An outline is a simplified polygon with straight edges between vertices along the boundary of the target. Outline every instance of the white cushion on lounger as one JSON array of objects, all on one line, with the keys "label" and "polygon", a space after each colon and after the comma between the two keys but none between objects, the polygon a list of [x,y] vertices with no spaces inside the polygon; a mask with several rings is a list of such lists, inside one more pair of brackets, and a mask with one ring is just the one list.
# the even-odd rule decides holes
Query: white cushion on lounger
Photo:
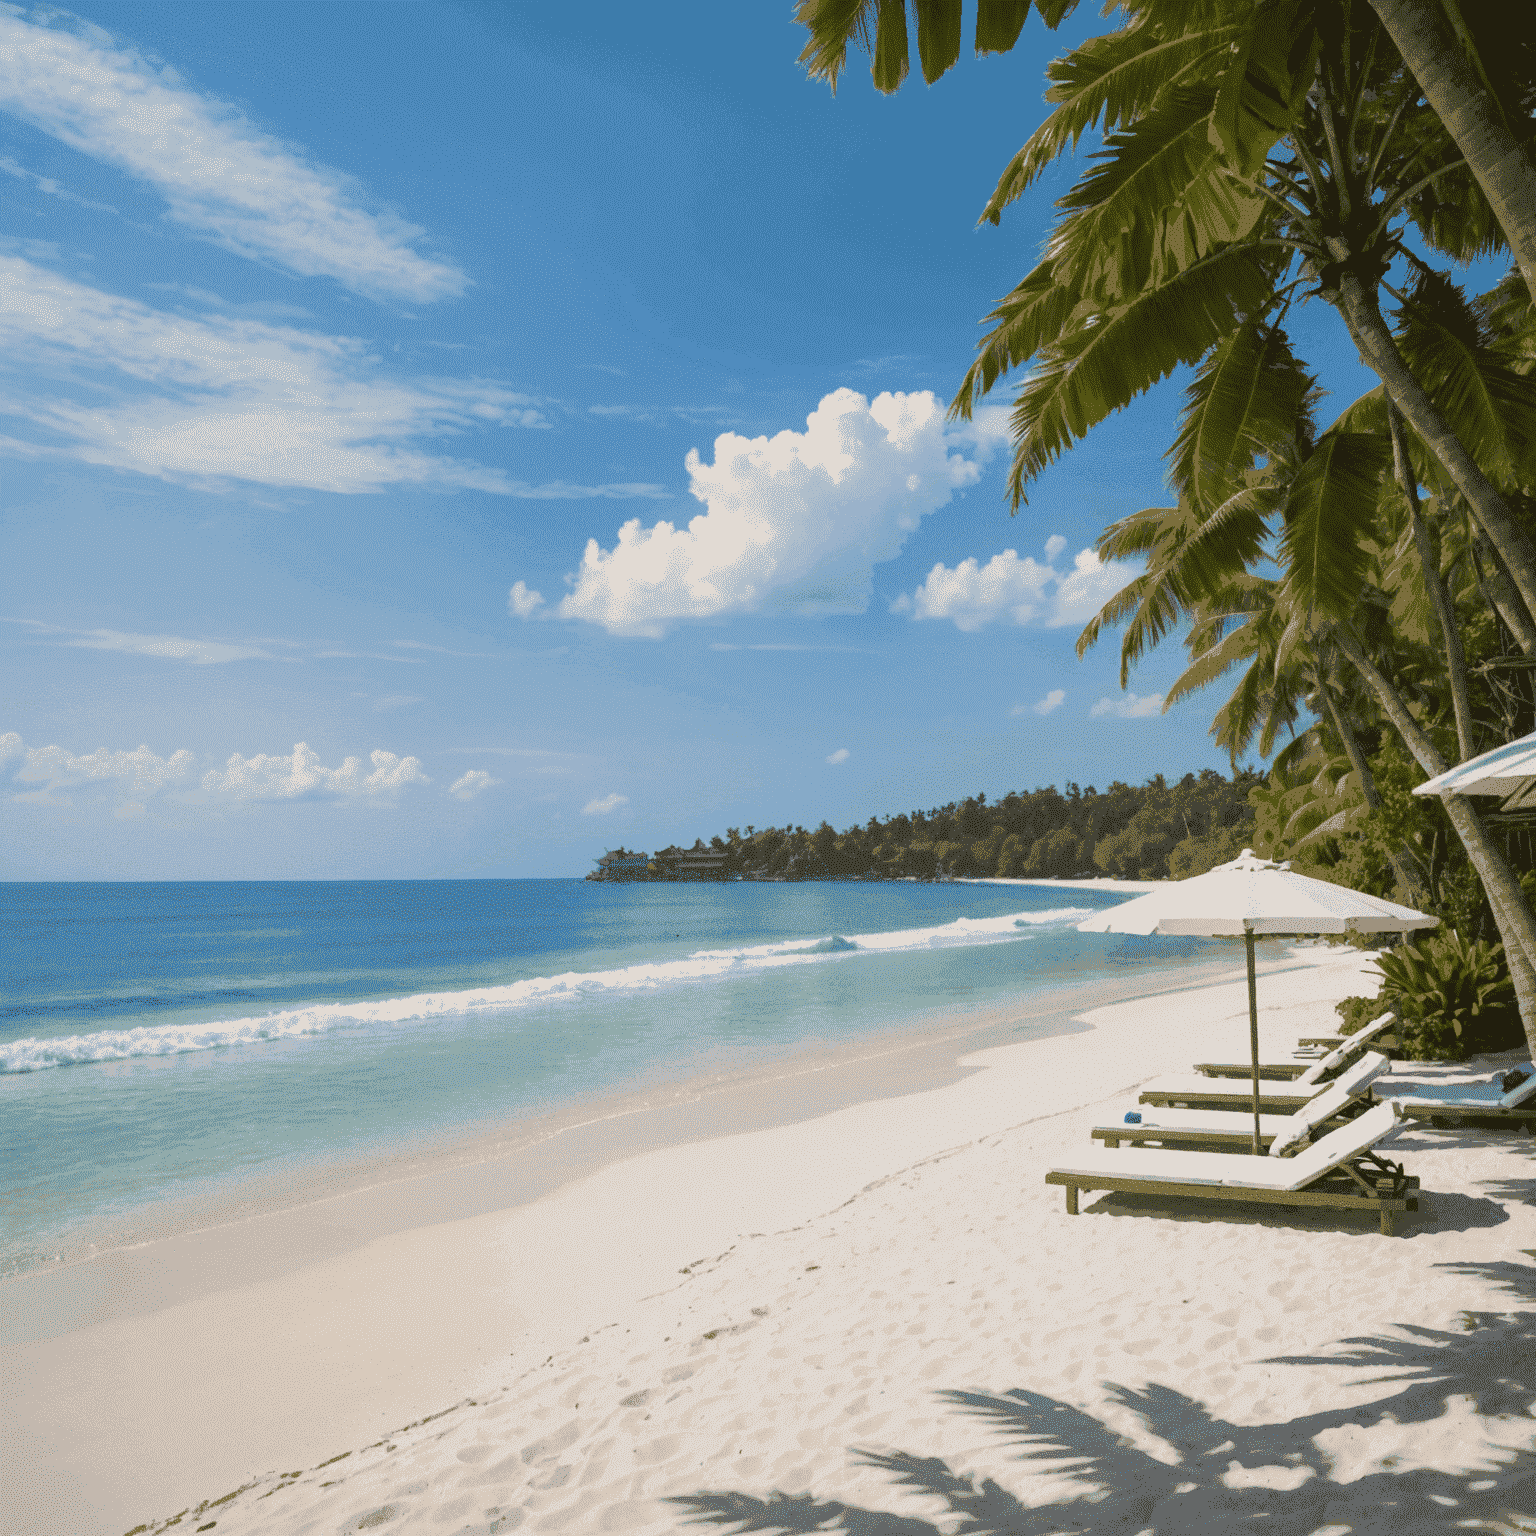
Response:
[{"label": "white cushion on lounger", "polygon": [[1347,1037],[1329,1053],[1311,1064],[1295,1081],[1299,1083],[1310,1085],[1319,1082],[1328,1073],[1336,1070],[1341,1064],[1356,1055],[1364,1045],[1386,1031],[1395,1022],[1395,1015],[1390,1011],[1370,1022],[1354,1034]]},{"label": "white cushion on lounger", "polygon": [[1506,1109],[1519,1107],[1536,1095],[1536,1071],[1528,1061],[1519,1067],[1532,1075],[1508,1092],[1503,1090],[1499,1079],[1502,1073],[1487,1081],[1475,1082],[1439,1083],[1408,1082],[1380,1084],[1374,1090],[1376,1099],[1431,1109],[1476,1111],[1480,1107],[1490,1109]]},{"label": "white cushion on lounger", "polygon": [[[1353,1099],[1363,1096],[1368,1086],[1390,1069],[1390,1062],[1382,1053],[1371,1052],[1344,1072],[1293,1115],[1264,1113],[1260,1117],[1260,1134],[1276,1138],[1269,1155],[1284,1156],[1289,1146],[1305,1139],[1313,1128],[1343,1111]],[[1140,1124],[1169,1130],[1249,1132],[1252,1127],[1252,1111],[1142,1106]],[[1128,1125],[1128,1133],[1136,1128]]]},{"label": "white cushion on lounger", "polygon": [[1191,1151],[1095,1148],[1077,1154],[1073,1161],[1054,1170],[1059,1173],[1132,1178],[1146,1183],[1149,1189],[1158,1184],[1200,1184],[1223,1187],[1287,1191],[1298,1191],[1333,1169],[1390,1137],[1397,1128],[1396,1112],[1391,1104],[1382,1104],[1326,1136],[1294,1158],[1280,1159],[1262,1156]]},{"label": "white cushion on lounger", "polygon": [[[1188,1096],[1193,1099],[1215,1095],[1230,1098],[1251,1095],[1251,1078],[1215,1078],[1192,1073],[1162,1075],[1143,1085],[1141,1091],[1178,1096]],[[1263,1080],[1260,1087],[1261,1097],[1281,1097],[1310,1099],[1331,1085],[1325,1084]]]}]

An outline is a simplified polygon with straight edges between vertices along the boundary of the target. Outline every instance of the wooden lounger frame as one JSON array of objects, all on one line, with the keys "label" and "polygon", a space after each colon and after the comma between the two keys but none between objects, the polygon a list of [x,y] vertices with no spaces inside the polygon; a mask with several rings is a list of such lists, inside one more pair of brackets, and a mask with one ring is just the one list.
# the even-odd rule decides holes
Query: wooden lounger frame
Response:
[{"label": "wooden lounger frame", "polygon": [[[1145,1089],[1139,1096],[1139,1102],[1162,1107],[1179,1107],[1209,1109],[1251,1110],[1253,1103],[1251,1086],[1245,1090],[1238,1087],[1238,1080],[1211,1079],[1211,1091],[1180,1090],[1171,1092]],[[1305,1107],[1316,1095],[1260,1092],[1259,1109],[1261,1113],[1291,1114]],[[1232,1086],[1221,1086],[1225,1080]]]},{"label": "wooden lounger frame", "polygon": [[[1148,1141],[1188,1150],[1251,1152],[1253,1143],[1253,1131],[1230,1131],[1186,1129],[1149,1124],[1119,1125],[1092,1128],[1091,1137],[1110,1148],[1118,1147],[1122,1141],[1140,1145]],[[1267,1150],[1275,1138],[1273,1134],[1260,1134],[1260,1143]]]},{"label": "wooden lounger frame", "polygon": [[1414,1104],[1392,1099],[1400,1116],[1427,1119],[1432,1126],[1439,1128],[1484,1120],[1521,1126],[1530,1134],[1536,1135],[1536,1098],[1526,1104],[1509,1108],[1493,1105],[1470,1107],[1447,1105]]},{"label": "wooden lounger frame", "polygon": [[1091,1190],[1182,1198],[1213,1199],[1242,1204],[1257,1203],[1296,1207],[1326,1207],[1357,1211],[1368,1209],[1378,1212],[1381,1234],[1394,1235],[1400,1213],[1419,1210],[1419,1178],[1405,1175],[1403,1168],[1369,1151],[1343,1164],[1304,1188],[1293,1190],[1252,1189],[1237,1186],[1169,1182],[1130,1175],[1052,1171],[1046,1175],[1046,1183],[1065,1186],[1067,1214],[1079,1215],[1079,1190]]},{"label": "wooden lounger frame", "polygon": [[[1298,1047],[1320,1047],[1326,1049],[1338,1048],[1353,1036],[1335,1035],[1312,1037],[1300,1037],[1297,1042]],[[1400,1049],[1400,1043],[1394,1032],[1390,1030],[1372,1040],[1372,1049],[1389,1054]]]},{"label": "wooden lounger frame", "polygon": [[[1253,1066],[1237,1063],[1197,1063],[1191,1068],[1194,1072],[1217,1079],[1242,1078],[1251,1082]],[[1308,1062],[1288,1063],[1260,1063],[1259,1074],[1261,1080],[1280,1081],[1293,1081],[1309,1069],[1312,1063]]]}]

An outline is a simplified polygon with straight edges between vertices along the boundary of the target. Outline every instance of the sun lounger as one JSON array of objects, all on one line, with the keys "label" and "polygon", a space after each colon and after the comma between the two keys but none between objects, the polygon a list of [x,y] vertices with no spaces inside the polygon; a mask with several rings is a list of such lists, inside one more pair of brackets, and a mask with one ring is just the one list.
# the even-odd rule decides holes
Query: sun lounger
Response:
[{"label": "sun lounger", "polygon": [[[1353,1037],[1335,1032],[1329,1035],[1299,1038],[1293,1056],[1310,1060],[1326,1054]],[[1374,1048],[1391,1054],[1401,1050],[1401,1041],[1395,1029],[1377,1036],[1373,1043]]]},{"label": "sun lounger", "polygon": [[[1206,1077],[1196,1074],[1169,1074],[1152,1080],[1141,1089],[1139,1099],[1142,1104],[1216,1110],[1253,1110],[1251,1082]],[[1261,1085],[1259,1108],[1260,1114],[1290,1115],[1299,1111],[1332,1085],[1322,1082],[1298,1082]],[[1387,1059],[1379,1053],[1369,1052],[1354,1067],[1370,1062],[1377,1076],[1386,1070]]]},{"label": "sun lounger", "polygon": [[[1381,1038],[1386,1035],[1395,1022],[1395,1015],[1388,1011],[1352,1035],[1338,1037],[1338,1042],[1329,1052],[1308,1063],[1260,1063],[1260,1080],[1301,1080],[1310,1082],[1333,1075],[1369,1049],[1378,1049]],[[1253,1065],[1246,1063],[1196,1063],[1195,1072],[1210,1076],[1251,1078]]]},{"label": "sun lounger", "polygon": [[[1456,1123],[1469,1118],[1498,1120],[1520,1125],[1536,1135],[1536,1069],[1529,1061],[1479,1082],[1398,1082],[1375,1085],[1372,1092],[1378,1101],[1396,1106],[1401,1116],[1427,1118],[1433,1126]],[[1516,1071],[1525,1073],[1523,1080],[1504,1089],[1502,1079],[1512,1077]]]},{"label": "sun lounger", "polygon": [[[1140,1123],[1113,1123],[1094,1127],[1091,1136],[1111,1149],[1124,1142],[1140,1145],[1148,1143],[1216,1151],[1252,1152],[1253,1126],[1250,1097],[1245,1111],[1169,1108],[1143,1108]],[[1333,1122],[1349,1116],[1368,1103],[1372,1085],[1388,1070],[1390,1063],[1381,1053],[1369,1053],[1293,1114],[1260,1114],[1260,1142],[1274,1156],[1290,1156]]]},{"label": "sun lounger", "polygon": [[1067,1214],[1077,1215],[1079,1190],[1090,1190],[1302,1207],[1328,1207],[1376,1212],[1383,1235],[1393,1234],[1400,1213],[1418,1210],[1417,1181],[1373,1151],[1395,1131],[1399,1120],[1393,1104],[1380,1104],[1290,1158],[1206,1152],[1135,1148],[1113,1150],[1096,1147],[1083,1151],[1073,1163],[1049,1171],[1045,1182],[1065,1186]]}]

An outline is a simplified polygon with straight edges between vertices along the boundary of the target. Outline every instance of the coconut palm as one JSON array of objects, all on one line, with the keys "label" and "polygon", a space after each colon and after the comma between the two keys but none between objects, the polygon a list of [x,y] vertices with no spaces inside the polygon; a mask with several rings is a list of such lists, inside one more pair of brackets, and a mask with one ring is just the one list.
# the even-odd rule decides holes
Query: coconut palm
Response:
[{"label": "coconut palm", "polygon": [[[1196,362],[1255,317],[1275,321],[1309,285],[1334,307],[1388,394],[1463,497],[1531,616],[1536,614],[1536,544],[1511,511],[1500,485],[1460,436],[1440,393],[1414,369],[1380,310],[1380,281],[1407,250],[1407,229],[1460,260],[1503,244],[1499,223],[1445,125],[1419,102],[1419,86],[1365,0],[1314,6],[1301,0],[1131,0],[1126,26],[1073,50],[1050,67],[1052,114],[1013,159],[982,216],[995,221],[1050,163],[1093,129],[1104,131],[1106,147],[1059,205],[1063,210],[1043,260],[990,315],[993,326],[952,407],[965,416],[1005,373],[1032,360],[1033,370],[1015,405],[1012,493],[1017,507],[1030,480],[1096,423],[1179,366]],[[851,40],[867,42],[881,89],[899,87],[907,62],[906,10],[899,0],[803,0],[799,15],[813,34],[802,57],[812,72],[835,82]],[[916,5],[924,77],[933,80],[959,56],[960,10],[953,0]],[[977,9],[977,48],[1011,47],[1026,7],[1001,1]],[[1072,8],[1070,0],[1054,0],[1040,9],[1049,26]]]}]

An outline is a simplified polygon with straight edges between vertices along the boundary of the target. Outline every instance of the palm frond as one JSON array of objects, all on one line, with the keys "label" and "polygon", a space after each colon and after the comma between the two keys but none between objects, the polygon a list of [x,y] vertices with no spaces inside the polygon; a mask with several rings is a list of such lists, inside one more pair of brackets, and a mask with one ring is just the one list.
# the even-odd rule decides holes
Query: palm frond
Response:
[{"label": "palm frond", "polygon": [[[1270,273],[1257,254],[1239,247],[1216,252],[1121,308],[1084,317],[1044,350],[1044,357],[1016,400],[1012,418],[1016,449],[1009,487],[1015,508],[1025,500],[1024,486],[1093,426],[1183,364],[1193,364],[1248,315],[1261,311],[1274,292]],[[968,415],[965,404],[981,397],[981,376],[974,364],[953,407]]]},{"label": "palm frond", "polygon": [[998,224],[1004,208],[1017,199],[1058,156],[1075,148],[1084,133],[1098,129],[1110,133],[1146,113],[1160,96],[1198,73],[1213,56],[1230,46],[1240,28],[1225,22],[1208,22],[1192,31],[1173,34],[1141,22],[1089,41],[1048,66],[1049,87],[1045,98],[1057,108],[1012,158],[980,218]]},{"label": "palm frond", "polygon": [[1215,345],[1187,390],[1181,430],[1168,454],[1171,484],[1202,507],[1211,508],[1230,498],[1259,457],[1272,454],[1276,448],[1297,435],[1298,421],[1313,381],[1294,356],[1282,331],[1251,319]]},{"label": "palm frond", "polygon": [[1299,470],[1287,499],[1281,545],[1288,590],[1303,609],[1338,618],[1348,617],[1358,601],[1372,558],[1365,544],[1374,520],[1380,481],[1390,468],[1391,452],[1387,439],[1373,434],[1329,431]]}]

